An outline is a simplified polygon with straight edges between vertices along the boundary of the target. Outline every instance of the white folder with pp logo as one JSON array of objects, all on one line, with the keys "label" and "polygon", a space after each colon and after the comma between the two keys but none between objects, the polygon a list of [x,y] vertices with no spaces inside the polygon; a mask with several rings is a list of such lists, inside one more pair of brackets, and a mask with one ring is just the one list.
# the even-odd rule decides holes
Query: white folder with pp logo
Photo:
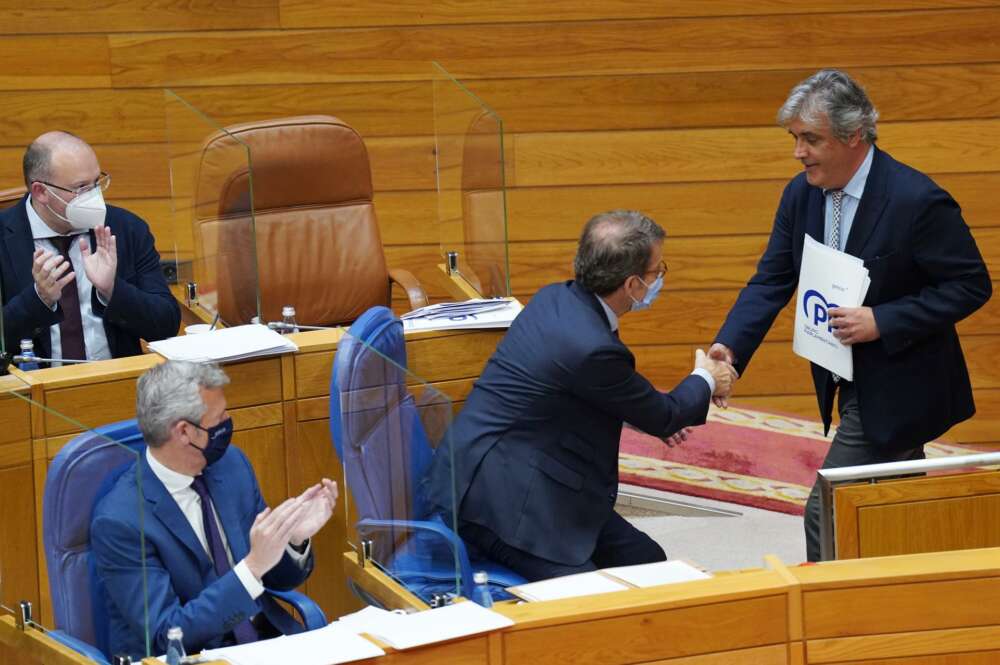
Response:
[{"label": "white folder with pp logo", "polygon": [[793,343],[793,352],[833,372],[845,380],[853,381],[853,360],[851,347],[843,345],[833,334],[830,324],[829,310],[835,307],[858,307],[863,302],[870,283],[868,272],[861,259],[826,246],[806,234],[798,285]]}]

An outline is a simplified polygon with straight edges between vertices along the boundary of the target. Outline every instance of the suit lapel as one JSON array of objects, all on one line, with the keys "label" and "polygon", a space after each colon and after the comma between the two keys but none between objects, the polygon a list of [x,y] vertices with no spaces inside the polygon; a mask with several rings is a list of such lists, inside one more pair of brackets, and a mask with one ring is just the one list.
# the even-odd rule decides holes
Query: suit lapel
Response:
[{"label": "suit lapel", "polygon": [[142,492],[147,502],[153,504],[152,513],[165,527],[172,534],[183,544],[196,559],[203,576],[214,570],[212,563],[189,523],[174,499],[153,472],[145,458],[142,454],[140,461],[142,468]]},{"label": "suit lapel", "polygon": [[16,283],[12,285],[6,285],[11,295],[24,288],[32,282],[31,272],[32,262],[31,258],[34,252],[34,243],[26,212],[27,194],[20,202],[10,209],[4,217],[4,247],[7,253],[6,260],[15,275]]},{"label": "suit lapel", "polygon": [[233,487],[225,487],[224,480],[219,474],[213,472],[212,467],[206,467],[203,473],[206,479],[211,497],[226,537],[234,562],[238,562],[246,556],[249,550],[247,535],[244,531],[239,512],[235,502],[229,499],[233,494]]},{"label": "suit lapel", "polygon": [[860,256],[867,242],[880,220],[888,202],[887,187],[887,165],[885,156],[879,149],[875,148],[872,166],[867,179],[860,203],[855,215],[845,247],[845,252],[853,256]]}]

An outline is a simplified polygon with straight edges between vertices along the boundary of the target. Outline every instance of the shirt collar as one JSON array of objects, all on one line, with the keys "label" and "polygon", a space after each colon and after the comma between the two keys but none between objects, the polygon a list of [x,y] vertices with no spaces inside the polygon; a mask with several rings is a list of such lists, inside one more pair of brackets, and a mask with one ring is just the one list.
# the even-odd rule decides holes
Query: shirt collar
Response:
[{"label": "shirt collar", "polygon": [[149,465],[154,474],[163,484],[168,491],[172,495],[189,488],[193,481],[194,477],[170,469],[157,460],[151,453],[151,449],[147,445],[146,452],[146,458]]},{"label": "shirt collar", "polygon": [[[842,189],[842,191],[855,199],[860,200],[863,194],[866,182],[872,166],[874,153],[874,146],[870,146],[868,151],[864,160],[847,184]],[[833,190],[825,190],[824,194],[828,194]]]},{"label": "shirt collar", "polygon": [[[44,221],[33,207],[30,194],[26,200],[26,211],[33,239],[44,239],[48,238],[61,237],[61,234],[55,231]],[[68,235],[76,235],[72,233]]]},{"label": "shirt collar", "polygon": [[594,296],[599,302],[607,316],[611,331],[617,331],[619,325],[617,316],[607,303],[601,297],[594,294]]}]

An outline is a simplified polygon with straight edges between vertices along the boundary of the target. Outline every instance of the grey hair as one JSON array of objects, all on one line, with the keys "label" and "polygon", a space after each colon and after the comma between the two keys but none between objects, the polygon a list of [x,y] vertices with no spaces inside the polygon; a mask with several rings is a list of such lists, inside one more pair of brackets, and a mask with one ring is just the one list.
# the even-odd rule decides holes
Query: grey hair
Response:
[{"label": "grey hair", "polygon": [[602,296],[617,290],[630,275],[643,275],[646,271],[655,244],[666,237],[665,231],[656,222],[639,212],[628,210],[614,210],[596,215],[589,220],[583,230],[574,261],[575,277],[577,283],[586,290]]},{"label": "grey hair", "polygon": [[137,385],[136,409],[138,424],[146,443],[151,447],[158,447],[169,441],[171,428],[179,421],[184,420],[199,423],[205,414],[206,407],[198,388],[215,389],[229,384],[229,379],[222,369],[214,364],[203,364],[181,361],[168,361],[150,369],[139,378]]},{"label": "grey hair", "polygon": [[840,141],[847,142],[856,130],[861,130],[861,139],[868,144],[874,144],[878,138],[876,125],[879,115],[863,87],[842,71],[830,69],[820,71],[799,83],[792,89],[777,115],[778,124],[785,128],[796,117],[810,124],[817,124],[824,115],[829,121],[832,133]]}]

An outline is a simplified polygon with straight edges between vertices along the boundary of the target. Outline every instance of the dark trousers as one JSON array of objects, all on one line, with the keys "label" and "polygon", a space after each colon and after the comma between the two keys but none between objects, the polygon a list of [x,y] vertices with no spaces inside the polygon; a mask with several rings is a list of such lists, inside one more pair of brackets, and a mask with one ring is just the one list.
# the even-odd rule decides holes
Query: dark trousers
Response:
[{"label": "dark trousers", "polygon": [[[923,446],[901,451],[885,450],[869,444],[865,439],[855,390],[853,383],[842,381],[839,385],[839,406],[840,422],[828,453],[822,465],[823,469],[891,462],[924,459]],[[820,534],[819,523],[820,513],[819,498],[820,494],[818,477],[807,500],[804,519],[807,556],[807,560],[812,562],[820,560]]]},{"label": "dark trousers", "polygon": [[[599,534],[595,549],[590,559],[579,565],[572,565],[546,560],[506,544],[495,534],[487,528],[468,522],[461,523],[459,527],[460,536],[487,558],[503,565],[531,581],[546,579],[610,567],[649,563],[666,560],[666,556],[662,548],[646,534],[629,523],[614,510]],[[559,538],[560,534],[540,534],[541,537]]]}]

